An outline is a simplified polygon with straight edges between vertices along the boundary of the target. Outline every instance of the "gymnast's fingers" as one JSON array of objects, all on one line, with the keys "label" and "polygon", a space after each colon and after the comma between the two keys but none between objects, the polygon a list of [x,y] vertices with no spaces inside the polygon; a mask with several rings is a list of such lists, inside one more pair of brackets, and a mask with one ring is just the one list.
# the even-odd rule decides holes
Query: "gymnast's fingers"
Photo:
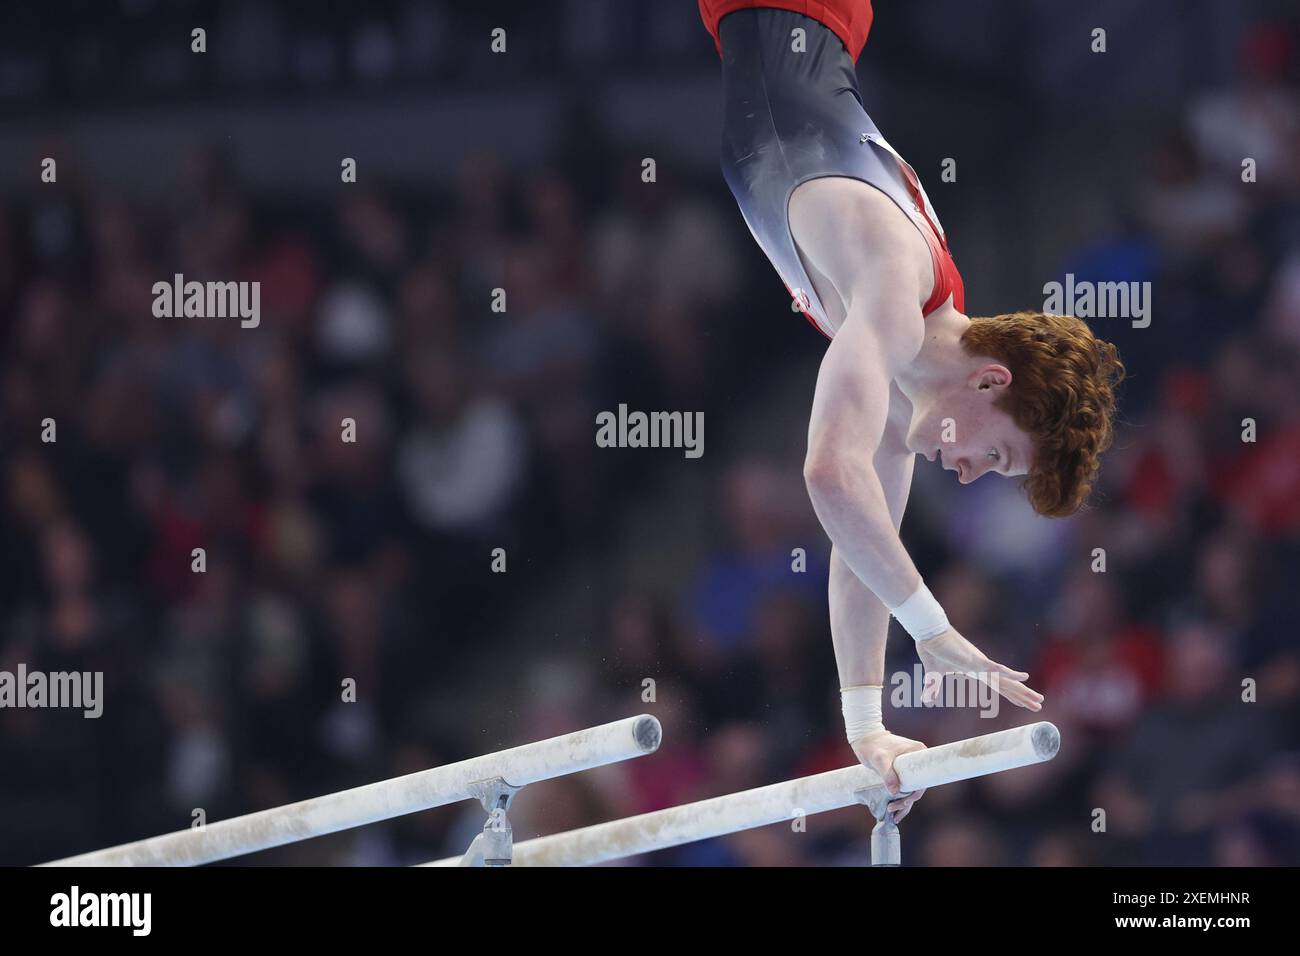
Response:
[{"label": "gymnast's fingers", "polygon": [[1018,681],[1001,679],[985,681],[1002,696],[1012,703],[1035,712],[1041,710],[1044,699],[1043,695]]},{"label": "gymnast's fingers", "polygon": [[909,813],[912,807],[925,793],[925,787],[888,802],[888,810],[894,814],[894,822],[899,822]]},{"label": "gymnast's fingers", "polygon": [[998,675],[1003,678],[1007,678],[1017,681],[1026,681],[1029,677],[1029,673],[1013,669],[1010,667],[990,660],[987,663],[986,668],[989,673]]}]

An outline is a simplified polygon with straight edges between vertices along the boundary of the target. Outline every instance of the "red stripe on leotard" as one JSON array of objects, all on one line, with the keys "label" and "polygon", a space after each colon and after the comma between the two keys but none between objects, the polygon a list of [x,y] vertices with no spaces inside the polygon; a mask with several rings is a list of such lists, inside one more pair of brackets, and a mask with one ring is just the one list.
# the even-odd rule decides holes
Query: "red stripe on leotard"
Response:
[{"label": "red stripe on leotard", "polygon": [[[899,164],[915,208],[923,223],[918,227],[930,251],[935,278],[931,294],[922,308],[923,319],[940,308],[951,296],[955,310],[964,313],[964,283],[947,246],[946,238],[928,215],[925,200],[918,181],[910,167],[905,162]],[[809,323],[829,340],[833,337],[823,329],[788,285],[787,289],[793,302]]]},{"label": "red stripe on leotard", "polygon": [[866,42],[873,19],[871,0],[699,0],[699,8],[704,24],[714,39],[720,56],[721,52],[718,24],[724,16],[735,11],[752,8],[769,8],[786,10],[802,14],[820,22],[836,34],[853,60],[857,60]]},{"label": "red stripe on leotard", "polygon": [[[904,163],[899,163],[916,209],[924,224],[920,231],[930,251],[935,277],[934,285],[931,294],[922,308],[923,317],[927,317],[943,305],[951,296],[955,310],[964,313],[964,283],[948,248],[946,239],[928,215],[924,198],[914,172]],[[824,330],[787,284],[787,289],[793,301],[809,323],[829,340],[832,336]]]},{"label": "red stripe on leotard", "polygon": [[924,317],[935,311],[951,297],[957,312],[964,312],[964,283],[947,246],[946,238],[930,218],[919,182],[910,167],[905,163],[899,163],[916,209],[927,227],[920,230],[930,250],[935,274],[935,283],[930,296],[922,310]]}]

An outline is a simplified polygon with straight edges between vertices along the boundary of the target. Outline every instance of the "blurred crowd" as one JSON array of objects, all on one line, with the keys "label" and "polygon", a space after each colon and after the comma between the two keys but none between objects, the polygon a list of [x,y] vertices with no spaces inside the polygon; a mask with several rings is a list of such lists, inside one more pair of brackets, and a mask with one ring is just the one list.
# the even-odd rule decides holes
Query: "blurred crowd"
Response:
[{"label": "blurred crowd", "polygon": [[[824,598],[827,546],[806,503],[796,458],[711,451],[701,460],[717,519],[708,556],[684,555],[671,588],[601,587],[593,596],[602,626],[575,647],[545,640],[502,666],[527,673],[528,698],[508,702],[509,725],[485,734],[483,717],[502,706],[471,662],[493,656],[497,629],[571,569],[625,544],[612,531],[627,503],[666,499],[668,459],[604,453],[593,444],[595,411],[617,407],[705,410],[711,435],[746,416],[791,357],[815,355],[820,340],[771,301],[781,293],[716,178],[660,163],[656,184],[643,183],[638,153],[615,144],[577,104],[547,166],[506,171],[489,153],[465,156],[458,179],[434,190],[362,183],[305,207],[248,189],[233,154],[199,145],[169,187],[146,201],[65,183],[37,202],[0,204],[0,669],[103,671],[104,717],[61,711],[0,711],[0,863],[28,863],[189,825],[194,807],[216,819],[415,770],[643,710],[661,717],[669,745],[653,757],[530,788],[515,804],[516,836],[577,826],[846,765]],[[1068,744],[1052,764],[930,792],[904,826],[904,859],[917,865],[1272,864],[1300,862],[1300,656],[1295,641],[1300,571],[1300,130],[1293,36],[1265,30],[1252,38],[1242,82],[1196,97],[1118,199],[1114,228],[1061,264],[1078,278],[1154,283],[1152,326],[1098,319],[1129,365],[1118,434],[1094,507],[1068,522],[1035,518],[1012,483],[990,478],[964,489],[919,466],[903,537],[956,627],[994,658],[1028,670]],[[869,857],[870,814],[857,808],[810,821],[807,834],[776,826],[660,853],[653,863],[731,865],[861,863]],[[461,851],[483,820],[478,809],[458,805],[263,855],[265,862],[406,863]],[[261,281],[262,323],[154,318],[151,287],[173,276]],[[936,743],[1024,722],[1026,714],[894,707],[886,718],[894,732]],[[888,673],[912,673],[911,643],[894,633]],[[1242,183],[1241,157],[1257,159],[1258,182]],[[507,573],[492,573],[494,548],[505,549]],[[807,568],[791,571],[793,548],[807,550]],[[356,442],[339,438],[346,418],[356,420]]]}]

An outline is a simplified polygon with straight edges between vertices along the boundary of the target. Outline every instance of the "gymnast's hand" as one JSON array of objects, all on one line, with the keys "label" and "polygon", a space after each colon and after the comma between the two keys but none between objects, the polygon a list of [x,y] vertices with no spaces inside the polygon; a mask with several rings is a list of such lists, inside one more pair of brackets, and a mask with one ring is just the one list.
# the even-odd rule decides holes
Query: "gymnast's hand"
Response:
[{"label": "gymnast's hand", "polygon": [[[905,753],[926,749],[923,743],[890,733],[882,728],[852,742],[851,746],[859,760],[863,765],[879,774],[892,797],[900,793],[900,780],[893,767],[894,758]],[[926,792],[923,788],[891,800],[888,805],[896,823],[908,814],[913,804]]]},{"label": "gymnast's hand", "polygon": [[957,674],[975,678],[1014,704],[1036,712],[1041,710],[1044,696],[1023,683],[1029,675],[993,661],[952,627],[934,638],[917,642],[917,651],[926,671],[922,700],[927,706],[939,703],[944,675]]}]

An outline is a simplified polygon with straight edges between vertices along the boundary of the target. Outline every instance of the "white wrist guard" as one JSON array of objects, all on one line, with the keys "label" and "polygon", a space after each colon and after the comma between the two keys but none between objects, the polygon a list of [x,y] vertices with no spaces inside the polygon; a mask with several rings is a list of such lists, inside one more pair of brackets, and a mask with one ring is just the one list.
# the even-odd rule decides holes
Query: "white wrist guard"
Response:
[{"label": "white wrist guard", "polygon": [[882,687],[878,685],[858,685],[841,689],[841,701],[847,739],[851,743],[872,732],[883,730],[882,715]]},{"label": "white wrist guard", "polygon": [[892,614],[915,641],[920,642],[937,636],[949,629],[950,625],[943,609],[922,581],[915,592],[899,606],[890,610]]}]

